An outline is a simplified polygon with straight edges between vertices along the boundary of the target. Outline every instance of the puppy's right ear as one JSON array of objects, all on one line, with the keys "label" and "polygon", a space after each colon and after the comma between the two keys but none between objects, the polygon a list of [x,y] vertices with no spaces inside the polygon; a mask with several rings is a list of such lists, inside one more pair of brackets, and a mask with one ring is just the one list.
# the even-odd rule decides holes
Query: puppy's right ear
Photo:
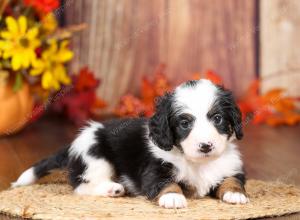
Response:
[{"label": "puppy's right ear", "polygon": [[171,112],[172,106],[172,102],[173,94],[171,93],[166,93],[166,94],[158,99],[156,103],[155,114],[150,118],[149,125],[149,131],[150,131],[149,135],[150,137],[154,142],[159,147],[164,150],[169,151],[173,148],[174,141],[173,140],[173,135],[170,126],[169,121],[169,117]]}]

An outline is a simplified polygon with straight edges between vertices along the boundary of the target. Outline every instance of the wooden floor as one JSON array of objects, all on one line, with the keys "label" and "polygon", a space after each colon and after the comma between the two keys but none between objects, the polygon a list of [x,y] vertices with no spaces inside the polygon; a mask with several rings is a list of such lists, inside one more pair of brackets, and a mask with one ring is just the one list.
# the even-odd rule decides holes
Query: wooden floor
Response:
[{"label": "wooden floor", "polygon": [[[245,128],[245,138],[239,144],[244,160],[248,178],[253,178],[271,181],[279,181],[294,184],[300,186],[300,126],[292,127],[280,127],[275,129],[267,126],[257,126],[247,125]],[[0,190],[9,187],[10,182],[14,181],[22,171],[31,166],[31,164],[63,147],[73,139],[77,132],[77,128],[71,125],[67,122],[59,118],[52,118],[45,118],[39,121],[30,125],[24,130],[18,134],[12,136],[0,138]],[[290,218],[293,219],[300,219],[299,215]]]}]

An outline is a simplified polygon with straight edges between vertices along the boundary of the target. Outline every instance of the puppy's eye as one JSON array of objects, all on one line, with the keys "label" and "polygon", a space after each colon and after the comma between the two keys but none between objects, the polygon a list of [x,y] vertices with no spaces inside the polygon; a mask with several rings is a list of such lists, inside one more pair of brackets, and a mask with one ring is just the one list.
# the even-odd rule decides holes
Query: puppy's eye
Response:
[{"label": "puppy's eye", "polygon": [[220,125],[222,123],[223,119],[221,115],[219,114],[217,114],[213,116],[213,120],[216,125]]},{"label": "puppy's eye", "polygon": [[190,125],[190,122],[187,120],[184,120],[180,121],[180,127],[183,129],[188,129]]}]

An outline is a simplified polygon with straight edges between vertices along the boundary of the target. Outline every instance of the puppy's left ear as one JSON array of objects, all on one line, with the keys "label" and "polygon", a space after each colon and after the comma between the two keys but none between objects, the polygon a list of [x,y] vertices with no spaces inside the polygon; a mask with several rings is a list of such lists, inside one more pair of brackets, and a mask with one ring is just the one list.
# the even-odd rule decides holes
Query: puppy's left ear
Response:
[{"label": "puppy's left ear", "polygon": [[232,96],[232,102],[233,102],[232,106],[231,117],[231,124],[235,133],[236,138],[239,140],[243,138],[242,120],[242,116],[241,112],[239,108],[235,102],[234,98]]},{"label": "puppy's left ear", "polygon": [[166,94],[158,99],[156,103],[155,114],[150,118],[149,125],[149,131],[150,131],[149,135],[152,139],[158,146],[159,147],[164,150],[169,151],[173,148],[173,135],[170,127],[169,120],[171,110],[172,106],[172,100],[173,94],[171,93],[166,93]]},{"label": "puppy's left ear", "polygon": [[219,93],[218,93],[221,98],[218,100],[220,100],[220,104],[225,108],[227,113],[228,113],[230,125],[232,130],[235,134],[235,136],[238,140],[242,139],[243,135],[242,124],[242,115],[240,110],[231,91],[230,91],[222,86],[218,86]]}]

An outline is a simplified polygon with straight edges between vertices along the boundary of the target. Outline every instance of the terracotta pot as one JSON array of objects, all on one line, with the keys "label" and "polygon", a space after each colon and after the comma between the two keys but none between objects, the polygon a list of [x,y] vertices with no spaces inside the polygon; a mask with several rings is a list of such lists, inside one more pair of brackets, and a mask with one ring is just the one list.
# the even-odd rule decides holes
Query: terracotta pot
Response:
[{"label": "terracotta pot", "polygon": [[32,112],[33,108],[33,99],[30,93],[28,84],[23,83],[22,88],[18,91],[14,93],[11,83],[7,83],[0,86],[0,135],[6,135],[14,133],[20,130],[28,121],[31,117]]}]

